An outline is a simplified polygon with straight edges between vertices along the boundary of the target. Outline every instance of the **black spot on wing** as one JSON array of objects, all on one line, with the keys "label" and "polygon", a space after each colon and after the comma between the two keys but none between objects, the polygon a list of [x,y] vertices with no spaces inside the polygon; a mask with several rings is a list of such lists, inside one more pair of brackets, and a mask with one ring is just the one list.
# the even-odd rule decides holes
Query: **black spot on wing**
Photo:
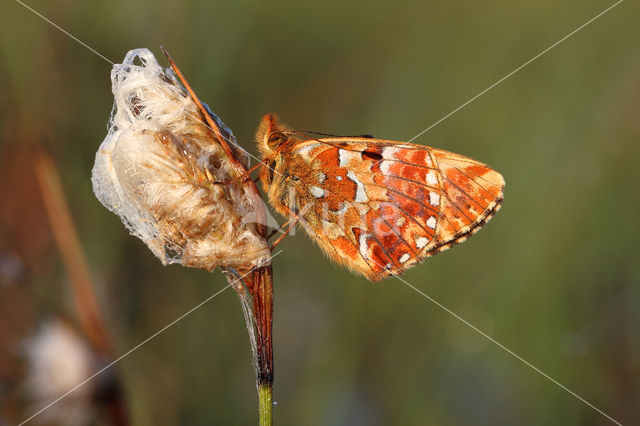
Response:
[{"label": "black spot on wing", "polygon": [[372,150],[366,150],[361,153],[363,159],[370,159],[375,161],[379,161],[383,158],[381,154]]}]

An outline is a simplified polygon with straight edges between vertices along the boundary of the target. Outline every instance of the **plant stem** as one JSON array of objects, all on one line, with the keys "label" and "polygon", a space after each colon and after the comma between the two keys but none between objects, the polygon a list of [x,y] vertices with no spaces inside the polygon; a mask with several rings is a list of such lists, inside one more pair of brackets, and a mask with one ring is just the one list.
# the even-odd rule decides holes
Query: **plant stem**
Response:
[{"label": "plant stem", "polygon": [[56,245],[61,253],[64,264],[69,275],[72,293],[80,324],[95,349],[103,356],[108,357],[112,356],[112,344],[95,295],[94,287],[87,262],[79,240],[77,232],[62,185],[58,169],[50,155],[40,148],[34,152],[33,158],[36,174]]},{"label": "plant stem", "polygon": [[250,339],[258,392],[259,406],[259,426],[272,426],[272,394],[273,372],[272,335],[273,289],[273,272],[270,264],[253,268],[246,272],[229,268],[225,272],[229,281],[240,298]]},{"label": "plant stem", "polygon": [[258,385],[259,409],[259,426],[272,426],[272,409],[273,405],[272,394],[272,385],[270,384]]}]

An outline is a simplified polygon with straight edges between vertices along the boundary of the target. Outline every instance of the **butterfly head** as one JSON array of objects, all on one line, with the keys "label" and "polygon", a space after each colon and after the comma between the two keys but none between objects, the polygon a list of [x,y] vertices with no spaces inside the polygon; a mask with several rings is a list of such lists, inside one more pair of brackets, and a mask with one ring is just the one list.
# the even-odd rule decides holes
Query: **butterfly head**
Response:
[{"label": "butterfly head", "polygon": [[285,169],[284,151],[286,151],[286,144],[294,141],[295,137],[292,130],[279,122],[278,118],[275,114],[271,113],[265,115],[262,119],[256,134],[256,142],[263,159],[265,165],[261,168],[260,179],[266,192],[271,199],[277,199],[281,198],[284,185],[284,180],[288,175]]},{"label": "butterfly head", "polygon": [[264,158],[271,156],[273,152],[279,149],[284,143],[288,141],[289,137],[292,133],[291,129],[279,122],[277,115],[273,113],[269,113],[263,117],[256,133],[256,140],[258,147]]}]

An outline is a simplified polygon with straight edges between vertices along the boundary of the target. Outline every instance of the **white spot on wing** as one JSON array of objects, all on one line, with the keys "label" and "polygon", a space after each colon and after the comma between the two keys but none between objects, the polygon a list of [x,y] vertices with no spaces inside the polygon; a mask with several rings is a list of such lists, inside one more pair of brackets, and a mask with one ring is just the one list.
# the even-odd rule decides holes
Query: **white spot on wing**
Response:
[{"label": "white spot on wing", "polygon": [[410,254],[409,253],[405,253],[398,259],[400,263],[404,263],[409,260],[410,256]]},{"label": "white spot on wing", "polygon": [[310,186],[309,189],[312,195],[316,198],[320,198],[324,197],[325,193],[325,192],[322,188],[315,186]]},{"label": "white spot on wing", "polygon": [[[389,174],[389,171],[392,164],[392,162],[388,161],[382,161],[380,164],[380,169],[382,172],[382,173],[386,175]],[[389,148],[385,148],[385,150],[387,149]]]},{"label": "white spot on wing", "polygon": [[317,178],[318,182],[322,184],[326,179],[326,174],[322,173],[324,172],[319,172],[317,176]]},{"label": "white spot on wing", "polygon": [[368,253],[367,238],[368,234],[363,232],[360,236],[359,241],[359,251],[362,256],[364,259],[368,259]]},{"label": "white spot on wing", "polygon": [[429,191],[430,204],[435,207],[439,206],[440,202],[440,196],[438,193],[431,191],[430,193]]},{"label": "white spot on wing", "polygon": [[429,228],[434,229],[435,229],[436,225],[436,220],[434,216],[431,216],[427,221],[426,223]]},{"label": "white spot on wing", "polygon": [[394,147],[385,147],[382,151],[382,157],[385,159],[395,159],[395,154],[400,151],[400,150]]},{"label": "white spot on wing", "polygon": [[432,186],[436,186],[438,183],[437,177],[433,171],[429,171],[426,176],[426,183]]},{"label": "white spot on wing", "polygon": [[342,176],[336,176],[336,180],[338,181],[342,181],[343,177],[342,179]]},{"label": "white spot on wing", "polygon": [[424,248],[428,242],[428,239],[424,237],[420,237],[415,240],[417,249],[421,249]]},{"label": "white spot on wing", "polygon": [[367,202],[368,198],[366,193],[364,189],[364,185],[360,182],[355,174],[351,169],[347,173],[347,177],[354,182],[357,186],[355,200],[353,201],[360,202]]},{"label": "white spot on wing", "polygon": [[342,149],[339,149],[339,166],[342,167],[347,167],[349,163],[352,159],[358,160],[360,156],[360,152],[354,152]]}]

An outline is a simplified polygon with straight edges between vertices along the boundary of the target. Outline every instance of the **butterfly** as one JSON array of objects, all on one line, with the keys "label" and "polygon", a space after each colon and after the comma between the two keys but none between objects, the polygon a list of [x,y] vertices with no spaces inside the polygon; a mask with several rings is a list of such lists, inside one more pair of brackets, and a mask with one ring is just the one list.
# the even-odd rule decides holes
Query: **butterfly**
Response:
[{"label": "butterfly", "polygon": [[290,218],[288,231],[297,221],[330,258],[373,281],[401,273],[428,257],[464,241],[482,227],[501,207],[505,182],[501,174],[482,163],[461,155],[423,145],[361,137],[337,137],[315,138],[304,132],[297,132],[280,123],[274,114],[266,114],[262,120],[256,135],[256,140],[263,157],[260,179],[273,209]]}]

